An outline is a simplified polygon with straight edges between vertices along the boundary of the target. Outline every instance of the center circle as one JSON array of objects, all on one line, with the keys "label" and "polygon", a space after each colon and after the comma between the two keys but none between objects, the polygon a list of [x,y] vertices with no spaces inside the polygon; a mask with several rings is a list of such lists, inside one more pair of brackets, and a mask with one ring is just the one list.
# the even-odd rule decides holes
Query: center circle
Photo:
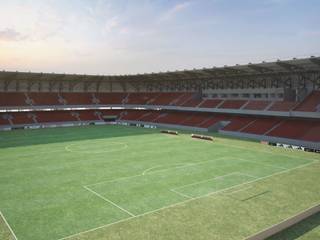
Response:
[{"label": "center circle", "polygon": [[68,145],[64,149],[69,152],[80,153],[94,154],[97,153],[107,153],[121,151],[127,148],[129,146],[125,143],[121,142],[114,142],[102,140],[95,140],[91,141],[84,141]]}]

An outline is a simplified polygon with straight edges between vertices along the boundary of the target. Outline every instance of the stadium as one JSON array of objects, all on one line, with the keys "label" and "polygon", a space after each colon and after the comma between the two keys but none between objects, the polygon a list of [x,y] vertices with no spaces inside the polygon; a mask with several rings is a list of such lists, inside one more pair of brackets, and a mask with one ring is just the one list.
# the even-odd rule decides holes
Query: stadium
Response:
[{"label": "stadium", "polygon": [[[173,240],[215,239],[232,240],[320,240],[320,56],[304,57],[238,64],[180,70],[131,74],[81,74],[61,73],[4,70],[0,72],[0,240],[136,240],[140,239]],[[192,1],[176,5],[162,17],[160,21],[166,21],[196,3]],[[118,26],[114,18],[107,31]],[[23,44],[27,37],[20,37],[15,44]],[[4,37],[18,38],[17,34]]]},{"label": "stadium", "polygon": [[[197,226],[201,231],[191,234],[191,239],[212,237],[234,239],[245,238],[312,207],[319,211],[319,184],[312,184],[318,181],[319,174],[320,126],[319,118],[320,94],[320,58],[313,58],[238,66],[154,74],[123,76],[96,76],[1,72],[1,130],[17,130],[1,132],[1,155],[2,160],[1,175],[9,183],[2,186],[2,209],[15,232],[24,239],[40,239],[44,233],[48,239],[104,239],[116,239],[120,236],[125,239],[143,239],[150,234],[160,234],[163,238],[180,228]],[[213,136],[213,141],[191,138],[190,133]],[[161,133],[160,129],[175,129],[172,134]],[[220,226],[211,230],[204,230],[211,225]],[[229,229],[233,224],[237,224],[240,229]],[[39,232],[33,229],[34,224],[39,227]],[[244,226],[240,226],[240,219],[244,220]],[[232,216],[234,210],[238,216]]]}]

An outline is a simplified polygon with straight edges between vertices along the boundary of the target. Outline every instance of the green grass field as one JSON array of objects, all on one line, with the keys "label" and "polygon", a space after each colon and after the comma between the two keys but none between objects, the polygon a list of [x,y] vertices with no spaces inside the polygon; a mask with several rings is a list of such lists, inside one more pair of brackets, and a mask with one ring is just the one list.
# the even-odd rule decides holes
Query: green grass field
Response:
[{"label": "green grass field", "polygon": [[[187,132],[176,136],[161,134],[159,130],[117,126],[92,126],[84,127],[29,130],[20,130],[9,132],[0,132],[0,210],[2,214],[0,218],[0,239],[15,239],[13,232],[19,240],[98,239],[198,239],[243,239],[320,202],[320,186],[319,182],[320,168],[320,155],[293,150],[276,148],[252,142],[216,136],[214,142],[191,139]],[[320,234],[317,228],[312,236]]]}]

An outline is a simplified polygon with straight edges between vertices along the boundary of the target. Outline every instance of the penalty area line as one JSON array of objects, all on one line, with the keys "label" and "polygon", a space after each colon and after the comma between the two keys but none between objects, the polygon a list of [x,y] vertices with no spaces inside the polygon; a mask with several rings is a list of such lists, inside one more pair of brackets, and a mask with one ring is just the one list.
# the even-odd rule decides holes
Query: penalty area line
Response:
[{"label": "penalty area line", "polygon": [[13,237],[14,237],[15,240],[19,240],[18,239],[15,234],[14,232],[7,221],[2,212],[0,210],[0,215],[1,217],[4,221]]},{"label": "penalty area line", "polygon": [[173,189],[171,189],[169,190],[183,197],[188,199],[192,199],[193,197],[190,196],[182,193]]},{"label": "penalty area line", "polygon": [[127,210],[118,205],[110,200],[104,197],[98,193],[89,188],[90,187],[83,186],[86,190],[92,193],[103,200],[111,204],[121,210],[125,212],[131,216],[131,217],[135,217],[136,215],[133,214]]}]

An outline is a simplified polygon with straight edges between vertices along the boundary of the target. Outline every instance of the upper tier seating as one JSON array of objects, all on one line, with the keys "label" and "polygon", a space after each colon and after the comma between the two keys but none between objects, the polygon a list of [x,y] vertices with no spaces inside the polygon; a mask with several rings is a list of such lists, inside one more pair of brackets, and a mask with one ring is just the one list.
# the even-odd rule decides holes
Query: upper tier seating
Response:
[{"label": "upper tier seating", "polygon": [[26,101],[26,97],[24,93],[20,93],[6,92],[1,92],[0,95],[0,106],[23,106],[27,105]]},{"label": "upper tier seating", "polygon": [[123,104],[123,102],[127,95],[127,93],[95,93],[95,97],[99,100],[99,104]]},{"label": "upper tier seating", "polygon": [[225,100],[219,99],[206,99],[198,106],[201,108],[215,108]]},{"label": "upper tier seating", "polygon": [[248,103],[243,109],[248,110],[265,110],[267,106],[269,106],[271,102],[270,101],[256,100],[250,100]]},{"label": "upper tier seating", "polygon": [[128,93],[126,104],[130,104],[143,105],[147,104],[153,97],[154,99],[155,93],[130,93],[129,95]]},{"label": "upper tier seating", "polygon": [[247,103],[247,100],[225,100],[222,105],[219,106],[219,108],[226,109],[240,109],[243,105]]},{"label": "upper tier seating", "polygon": [[92,93],[61,93],[60,96],[66,101],[66,105],[88,105],[93,104],[93,97]]},{"label": "upper tier seating", "polygon": [[181,106],[193,98],[193,93],[185,93],[181,95],[180,96],[170,103],[170,105],[179,106]]},{"label": "upper tier seating", "polygon": [[173,93],[169,92],[171,93],[160,93],[156,98],[149,102],[149,104],[154,105],[169,105],[178,98],[182,96],[183,94],[184,93],[179,93],[175,92]]},{"label": "upper tier seating", "polygon": [[294,111],[299,111],[316,112],[320,112],[320,91],[313,91],[305,100],[294,109]]},{"label": "upper tier seating", "polygon": [[268,110],[269,111],[289,111],[293,109],[296,105],[297,104],[296,102],[284,101],[275,101]]},{"label": "upper tier seating", "polygon": [[191,99],[184,103],[182,106],[187,107],[196,107],[201,103],[202,103],[203,100],[198,98],[191,98]]},{"label": "upper tier seating", "polygon": [[32,105],[57,105],[61,104],[59,101],[58,93],[37,92],[36,92],[31,92],[33,93],[28,93],[29,98],[32,100]]}]

